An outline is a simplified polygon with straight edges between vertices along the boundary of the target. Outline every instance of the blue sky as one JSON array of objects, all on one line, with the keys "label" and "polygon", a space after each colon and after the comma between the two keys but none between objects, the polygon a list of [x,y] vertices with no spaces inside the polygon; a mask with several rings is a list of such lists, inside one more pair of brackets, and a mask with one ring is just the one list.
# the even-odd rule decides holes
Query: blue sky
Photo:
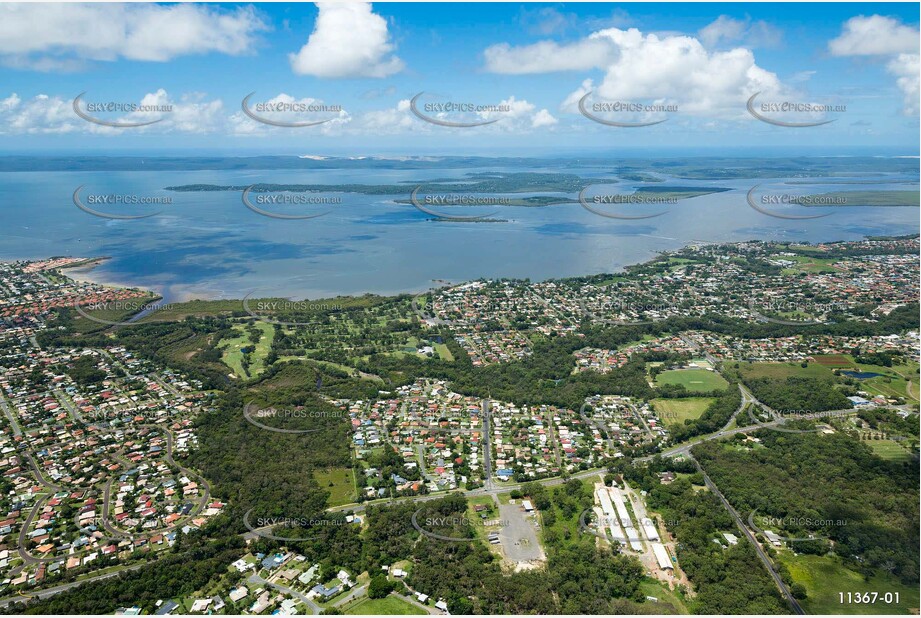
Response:
[{"label": "blue sky", "polygon": [[[175,152],[337,154],[416,153],[499,154],[608,150],[651,151],[727,149],[918,154],[918,5],[904,3],[665,4],[649,3],[599,4],[410,4],[351,4],[65,5],[0,5],[0,149],[4,152]],[[272,126],[251,119],[241,111],[241,99],[252,91],[251,107],[264,102],[340,106],[342,111],[260,112],[258,116],[288,123],[327,120],[321,125],[297,128]],[[160,119],[147,127],[111,128],[79,118],[72,109],[73,98],[83,92],[82,104],[149,103],[170,108],[163,112],[87,112],[92,118],[132,124]],[[423,105],[449,102],[503,106],[502,110],[446,113]],[[757,120],[746,109],[747,100],[758,91],[754,106],[767,118],[790,123],[834,122],[820,126],[784,127]],[[611,127],[581,115],[576,103],[585,95],[593,116],[633,125],[665,120],[650,127]],[[422,91],[417,108],[434,120],[478,125],[456,129],[415,117],[408,102]],[[831,105],[829,112],[782,111],[771,105],[783,103]],[[631,103],[648,109],[638,112],[604,111],[608,103]]]}]

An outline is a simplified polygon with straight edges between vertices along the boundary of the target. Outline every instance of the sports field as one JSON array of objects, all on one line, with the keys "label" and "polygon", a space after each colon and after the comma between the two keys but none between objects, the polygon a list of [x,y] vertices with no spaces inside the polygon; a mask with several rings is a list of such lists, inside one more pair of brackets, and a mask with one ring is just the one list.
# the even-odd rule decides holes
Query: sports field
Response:
[{"label": "sports field", "polygon": [[656,384],[661,385],[666,384],[683,385],[687,390],[695,392],[706,392],[725,389],[729,384],[718,372],[701,369],[679,369],[662,372],[656,376]]}]

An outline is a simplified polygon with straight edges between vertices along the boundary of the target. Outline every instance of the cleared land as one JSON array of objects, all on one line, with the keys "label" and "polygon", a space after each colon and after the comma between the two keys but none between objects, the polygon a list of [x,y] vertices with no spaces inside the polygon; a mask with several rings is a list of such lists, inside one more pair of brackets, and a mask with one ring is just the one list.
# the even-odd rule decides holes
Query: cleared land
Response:
[{"label": "cleared land", "polygon": [[800,255],[788,256],[776,256],[780,259],[796,262],[796,265],[781,270],[783,274],[814,273],[831,273],[837,270],[832,266],[838,259],[821,258]]},{"label": "cleared land", "polygon": [[651,578],[648,578],[640,584],[640,589],[644,595],[654,597],[661,603],[666,603],[670,605],[680,614],[688,615],[691,613],[686,604],[685,600],[681,594],[668,588],[667,586],[660,582]]},{"label": "cleared land", "polygon": [[367,598],[344,611],[345,615],[425,615],[425,611],[395,596],[391,595],[381,599],[373,599]]},{"label": "cleared land", "polygon": [[906,460],[910,457],[910,452],[896,441],[887,439],[880,440],[868,440],[863,442],[868,446],[881,458],[891,461],[901,461]]},{"label": "cleared land", "polygon": [[715,398],[699,397],[694,398],[672,399],[656,399],[651,401],[662,421],[668,425],[678,425],[683,424],[685,420],[693,420],[699,418],[710,404],[715,400]]},{"label": "cleared land", "polygon": [[[809,614],[906,614],[917,613],[919,605],[919,590],[917,586],[912,587],[904,585],[893,576],[877,574],[866,581],[862,575],[845,567],[839,558],[831,556],[795,555],[789,551],[781,551],[779,555],[781,562],[787,567],[794,581],[803,585],[807,591],[807,599],[801,603]],[[873,604],[848,604],[846,596],[848,592],[855,594],[859,592],[877,592],[881,596],[886,593],[899,593],[899,603],[886,604],[880,600]],[[841,603],[840,592],[845,592],[845,603]]]},{"label": "cleared land", "polygon": [[683,385],[688,391],[699,392],[707,392],[724,389],[728,386],[728,382],[717,372],[700,369],[681,369],[662,372],[656,376],[656,384],[660,385],[664,384]]},{"label": "cleared land", "polygon": [[854,364],[852,360],[845,355],[813,355],[814,362],[824,366],[833,367],[850,367]]},{"label": "cleared land", "polygon": [[810,363],[804,368],[798,363],[754,362],[756,363],[740,363],[739,371],[747,378],[761,378],[784,379],[788,377],[808,377],[831,380],[836,377],[827,366],[823,366],[817,363]]},{"label": "cleared land", "polygon": [[327,501],[328,506],[336,506],[350,503],[355,500],[355,489],[352,469],[348,468],[334,468],[326,470],[319,470],[315,471],[314,476],[318,483],[321,489],[329,491],[330,495]]},{"label": "cleared land", "polygon": [[454,356],[450,351],[446,344],[438,343],[433,346],[436,351],[438,355],[442,360],[450,362],[454,361]]}]

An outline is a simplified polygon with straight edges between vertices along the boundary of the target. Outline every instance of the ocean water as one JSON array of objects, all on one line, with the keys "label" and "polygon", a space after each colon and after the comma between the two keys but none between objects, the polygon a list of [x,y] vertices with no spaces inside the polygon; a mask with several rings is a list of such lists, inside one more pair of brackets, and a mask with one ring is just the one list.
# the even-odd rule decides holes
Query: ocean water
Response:
[{"label": "ocean water", "polygon": [[[699,181],[676,179],[670,184],[730,187],[731,191],[684,200],[675,205],[612,207],[613,211],[635,214],[666,211],[661,217],[638,220],[609,219],[592,213],[577,204],[536,207],[448,207],[441,210],[465,214],[494,212],[503,222],[440,222],[391,196],[339,194],[342,204],[279,207],[275,212],[330,213],[310,220],[281,220],[258,215],[245,207],[238,192],[166,192],[163,187],[195,183],[246,185],[261,183],[335,184],[340,183],[385,184],[439,178],[463,178],[465,173],[501,171],[494,169],[445,169],[427,170],[274,170],[166,172],[0,172],[0,260],[36,259],[59,255],[111,257],[86,275],[96,281],[153,288],[171,302],[195,298],[238,298],[248,295],[316,298],[347,294],[417,292],[433,287],[437,282],[499,277],[542,279],[611,272],[694,242],[723,242],[755,239],[809,241],[852,240],[865,236],[919,233],[919,209],[907,207],[847,207],[831,209],[808,209],[797,206],[770,206],[777,212],[803,214],[833,212],[822,219],[789,220],[770,217],[748,207],[745,194],[754,184],[763,183],[759,191],[818,193],[836,190],[918,190],[916,176],[912,185],[892,184],[903,177],[874,177],[882,184],[850,186],[817,183],[808,187],[785,185],[786,179],[759,179]],[[111,220],[93,216],[75,207],[71,196],[81,184],[84,203],[91,193],[172,197],[171,205],[90,206],[103,212],[161,213],[147,219]],[[611,177],[609,169],[558,170],[593,177]],[[621,190],[628,191],[642,183],[622,183]]]}]

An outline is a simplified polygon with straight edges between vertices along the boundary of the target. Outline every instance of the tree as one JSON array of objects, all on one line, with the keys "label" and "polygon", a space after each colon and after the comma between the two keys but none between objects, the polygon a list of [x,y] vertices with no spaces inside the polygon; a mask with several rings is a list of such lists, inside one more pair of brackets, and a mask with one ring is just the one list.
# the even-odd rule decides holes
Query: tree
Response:
[{"label": "tree", "polygon": [[372,578],[368,587],[368,597],[374,599],[385,598],[393,589],[393,584],[383,575],[377,575]]}]

